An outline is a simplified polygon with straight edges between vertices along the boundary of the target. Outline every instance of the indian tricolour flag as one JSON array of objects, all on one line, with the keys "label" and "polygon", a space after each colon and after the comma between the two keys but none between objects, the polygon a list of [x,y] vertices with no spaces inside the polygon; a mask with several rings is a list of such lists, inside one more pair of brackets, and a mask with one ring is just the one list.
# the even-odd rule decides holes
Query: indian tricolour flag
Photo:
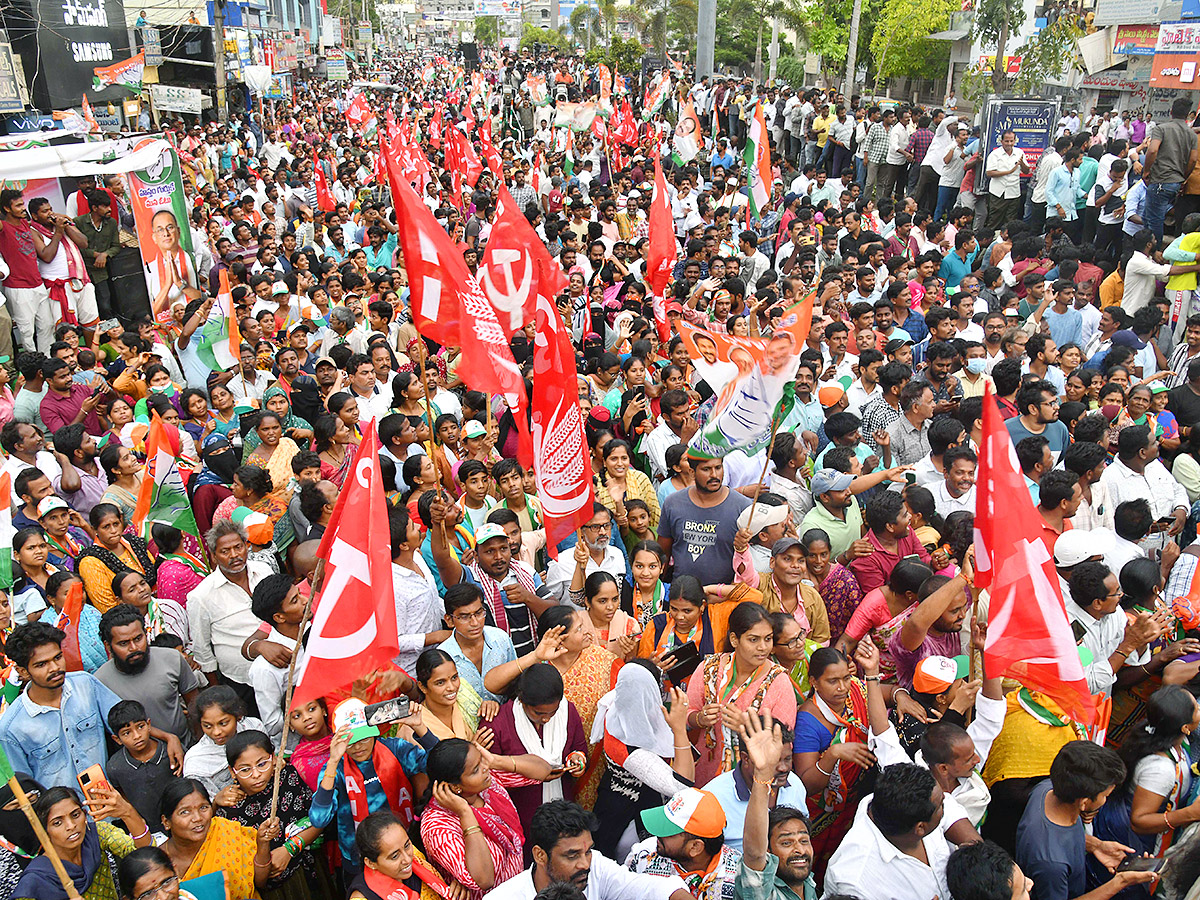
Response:
[{"label": "indian tricolour flag", "polygon": [[[10,504],[10,500],[12,496],[12,474],[7,471],[0,475],[0,511],[0,548],[12,548],[15,534]],[[12,556],[11,549],[6,550],[0,549],[0,589],[9,590],[13,585]]]},{"label": "indian tricolour flag", "polygon": [[761,218],[770,198],[772,179],[769,138],[760,99],[756,106],[743,156],[746,168],[749,193],[749,213],[756,219]]},{"label": "indian tricolour flag", "polygon": [[178,463],[182,447],[178,428],[164,423],[158,414],[154,413],[146,440],[146,468],[132,520],[134,528],[148,539],[150,526],[155,523],[168,525],[186,533],[199,537],[199,530],[192,510]]},{"label": "indian tricolour flag", "polygon": [[695,111],[692,101],[688,99],[683,104],[678,123],[675,130],[673,159],[677,165],[682,165],[690,161],[697,155],[702,135],[700,123]]},{"label": "indian tricolour flag", "polygon": [[241,338],[236,319],[227,270],[221,269],[220,274],[219,292],[207,320],[200,330],[197,351],[200,358],[214,371],[224,371],[239,362]]},{"label": "indian tricolour flag", "polygon": [[665,69],[660,72],[658,79],[648,88],[643,107],[643,121],[649,121],[655,113],[659,111],[665,102],[670,92],[671,80],[669,72]]}]

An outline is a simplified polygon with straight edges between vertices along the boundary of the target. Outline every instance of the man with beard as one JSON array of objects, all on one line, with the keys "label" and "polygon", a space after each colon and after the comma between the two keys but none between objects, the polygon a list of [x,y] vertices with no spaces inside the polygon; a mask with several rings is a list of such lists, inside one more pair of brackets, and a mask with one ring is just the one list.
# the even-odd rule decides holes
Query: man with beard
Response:
[{"label": "man with beard", "polygon": [[150,646],[142,614],[132,604],[122,603],[107,611],[100,619],[100,637],[110,657],[95,673],[98,680],[123,700],[136,700],[143,705],[152,724],[177,736],[186,749],[192,745],[194,738],[187,721],[187,708],[191,706],[203,684],[181,653],[171,648]]},{"label": "man with beard", "polygon": [[663,505],[658,530],[658,540],[666,557],[670,558],[674,547],[674,577],[687,574],[697,576],[702,584],[729,583],[733,582],[733,546],[738,514],[751,505],[749,498],[728,488],[724,483],[724,465],[721,459],[709,459],[689,455],[688,460],[695,473],[695,481],[692,486],[669,496]]},{"label": "man with beard", "polygon": [[[802,811],[803,798],[793,806],[778,803],[780,793],[788,789],[778,787],[781,771],[790,782],[797,777],[791,773],[783,730],[787,726],[773,723],[769,716],[761,723],[758,716],[750,715],[740,738],[742,750],[738,771],[750,770],[751,776],[747,781],[748,802],[745,807],[741,865],[734,883],[734,895],[739,900],[815,900],[817,893],[812,870],[813,853],[807,818]],[[797,789],[803,796],[803,786]]]},{"label": "man with beard", "polygon": [[690,900],[691,896],[678,876],[662,877],[633,873],[593,849],[592,833],[599,827],[596,817],[575,803],[558,798],[539,807],[530,821],[528,843],[534,864],[522,873],[497,886],[485,896],[485,900],[531,900],[541,891],[554,884],[568,884],[577,888],[589,900]]},{"label": "man with beard", "polygon": [[452,503],[444,493],[431,502],[429,536],[432,554],[443,584],[447,588],[462,583],[474,583],[483,590],[488,623],[509,634],[518,658],[533,651],[536,645],[533,628],[534,620],[556,602],[546,591],[540,578],[530,567],[513,559],[510,545],[503,526],[486,523],[475,531],[475,562],[464,565],[449,546],[446,529],[440,524],[449,520],[453,530]]},{"label": "man with beard", "polygon": [[[16,627],[6,640],[5,653],[14,664],[19,678],[26,686],[22,695],[11,703],[0,719],[0,743],[15,771],[24,771],[45,785],[67,785],[76,783],[80,774],[93,765],[103,765],[107,759],[105,732],[108,712],[121,699],[92,675],[84,672],[67,672],[62,647],[65,636],[62,631],[45,623],[35,622]],[[150,735],[166,743],[173,770],[182,771],[183,747],[175,735],[152,726]],[[62,738],[69,723],[71,739],[69,743]]]},{"label": "man with beard", "polygon": [[627,566],[624,553],[610,542],[613,525],[613,517],[610,510],[598,502],[593,502],[593,516],[580,528],[578,541],[572,554],[561,553],[557,559],[550,564],[545,581],[550,592],[560,602],[568,602],[570,596],[580,596],[584,590],[584,584],[587,577],[596,572],[603,571],[613,576],[619,585],[623,583],[627,572]]},{"label": "man with beard", "polygon": [[[188,594],[187,608],[193,644],[193,654],[210,685],[226,684],[236,691],[255,716],[257,708],[254,692],[249,681],[250,660],[242,652],[243,644],[258,630],[261,623],[251,610],[251,598],[256,585],[272,571],[267,564],[248,560],[249,547],[247,533],[242,526],[228,519],[216,523],[205,535],[205,542],[216,569]],[[247,648],[248,653],[256,646],[260,654],[265,653],[270,642],[254,641]]]}]

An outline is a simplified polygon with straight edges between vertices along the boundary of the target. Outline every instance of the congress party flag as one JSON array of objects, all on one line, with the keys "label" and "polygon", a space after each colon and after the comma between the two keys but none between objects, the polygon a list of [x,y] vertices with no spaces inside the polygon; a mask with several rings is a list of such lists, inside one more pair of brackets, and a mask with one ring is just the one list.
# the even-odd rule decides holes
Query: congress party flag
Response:
[{"label": "congress party flag", "polygon": [[142,87],[145,64],[145,54],[143,50],[131,58],[105,67],[97,67],[93,68],[94,76],[94,85],[97,89],[116,84],[140,94]]},{"label": "congress party flag", "polygon": [[182,453],[182,445],[178,427],[166,424],[155,411],[152,416],[145,443],[146,451],[146,468],[132,519],[135,530],[148,540],[151,525],[155,523],[167,525],[200,538],[200,532],[192,510],[179,464]]},{"label": "congress party flag", "polygon": [[237,322],[227,271],[222,269],[219,274],[219,287],[218,294],[207,320],[198,332],[199,339],[197,350],[199,357],[214,371],[223,371],[238,363],[240,356],[241,335]]},{"label": "congress party flag", "polygon": [[749,194],[749,214],[756,219],[761,219],[767,208],[770,198],[772,182],[769,137],[763,113],[761,100],[756,105],[743,157],[746,168]]}]

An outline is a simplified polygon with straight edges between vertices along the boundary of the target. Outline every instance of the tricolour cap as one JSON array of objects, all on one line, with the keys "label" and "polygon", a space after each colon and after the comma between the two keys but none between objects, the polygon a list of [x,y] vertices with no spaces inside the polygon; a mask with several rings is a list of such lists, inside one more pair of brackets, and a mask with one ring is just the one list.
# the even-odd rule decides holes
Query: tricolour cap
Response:
[{"label": "tricolour cap", "polygon": [[913,687],[915,691],[925,694],[940,694],[949,689],[956,680],[967,677],[969,662],[967,655],[954,656],[956,657],[934,656],[925,657],[917,664],[913,677]]},{"label": "tricolour cap", "polygon": [[726,814],[719,801],[712,793],[694,788],[685,788],[678,793],[664,806],[644,810],[641,814],[642,821],[647,830],[656,837],[669,837],[683,833],[702,838],[714,838],[722,835],[726,822]]}]

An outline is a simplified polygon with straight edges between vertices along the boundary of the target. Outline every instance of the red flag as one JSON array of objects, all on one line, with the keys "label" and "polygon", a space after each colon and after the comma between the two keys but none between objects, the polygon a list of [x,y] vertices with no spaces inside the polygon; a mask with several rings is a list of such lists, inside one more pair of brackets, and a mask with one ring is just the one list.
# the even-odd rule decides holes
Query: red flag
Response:
[{"label": "red flag", "polygon": [[420,332],[444,345],[461,347],[462,353],[458,375],[469,387],[489,393],[502,393],[513,414],[519,437],[518,458],[526,465],[531,464],[533,454],[527,419],[527,404],[524,381],[492,306],[467,268],[461,253],[421,200],[401,178],[391,154],[387,154],[390,184],[399,232],[399,240],[407,267],[411,294],[410,305],[413,321]]},{"label": "red flag", "polygon": [[649,244],[646,269],[646,280],[651,290],[660,341],[665,343],[669,337],[669,327],[665,312],[665,290],[677,260],[678,250],[670,204],[660,158],[655,154],[655,188],[649,216]]},{"label": "red flag", "polygon": [[383,153],[381,148],[376,154],[374,169],[374,177],[377,184],[384,187],[387,183],[386,168],[386,163],[383,158]]},{"label": "red flag", "polygon": [[533,358],[534,369],[532,407],[535,475],[542,506],[548,552],[557,559],[557,545],[592,518],[593,488],[581,413],[579,408],[575,357],[568,332],[550,296],[539,294],[536,301],[536,333]]},{"label": "red flag", "polygon": [[1045,693],[1076,721],[1089,725],[1095,717],[1095,700],[1088,688],[1067,616],[1052,558],[1041,538],[1042,528],[1015,457],[1015,451],[989,386],[985,391],[978,471],[975,520],[976,588],[990,590],[987,637],[984,653],[985,670],[989,676],[1009,675],[1030,689]]},{"label": "red flag", "polygon": [[568,282],[561,268],[554,261],[505,186],[501,185],[498,193],[497,214],[479,269],[478,279],[481,287],[495,311],[502,328],[509,337],[535,318],[536,300],[541,296],[551,300],[566,287]]},{"label": "red flag", "polygon": [[356,95],[347,107],[345,113],[348,122],[357,130],[361,130],[366,123],[375,117],[362,93]]},{"label": "red flag", "polygon": [[485,118],[484,124],[479,130],[481,144],[485,159],[492,172],[498,177],[502,177],[502,158],[492,142],[492,133],[491,116]]},{"label": "red flag", "polygon": [[318,208],[323,212],[332,212],[336,207],[336,203],[328,185],[324,171],[317,156],[314,151],[313,161],[315,174],[315,182]]},{"label": "red flag", "polygon": [[81,581],[75,580],[70,586],[68,596],[56,621],[56,627],[65,633],[65,639],[61,647],[67,671],[84,671],[79,632],[81,614],[84,602],[84,587]]},{"label": "red flag", "polygon": [[453,155],[456,169],[462,174],[463,178],[468,185],[473,187],[483,172],[483,166],[474,150],[470,140],[465,136],[459,128],[455,127],[450,130],[450,135],[447,139],[447,146],[453,144],[454,148]]},{"label": "red flag", "polygon": [[612,133],[625,145],[636,145],[638,140],[638,129],[628,99],[624,99],[619,113],[615,114],[611,126]]},{"label": "red flag", "polygon": [[[380,668],[388,667],[398,652],[396,613],[392,586],[391,559],[386,492],[381,476],[374,420],[367,422],[359,449],[317,553],[327,566],[320,597],[316,599],[305,656],[301,663],[292,700],[293,708],[342,688]],[[354,509],[352,514],[342,517],[347,507]]]},{"label": "red flag", "polygon": [[442,141],[442,111],[439,104],[435,109],[434,115],[430,121],[428,133],[428,138],[430,146],[435,149],[440,149]]}]

